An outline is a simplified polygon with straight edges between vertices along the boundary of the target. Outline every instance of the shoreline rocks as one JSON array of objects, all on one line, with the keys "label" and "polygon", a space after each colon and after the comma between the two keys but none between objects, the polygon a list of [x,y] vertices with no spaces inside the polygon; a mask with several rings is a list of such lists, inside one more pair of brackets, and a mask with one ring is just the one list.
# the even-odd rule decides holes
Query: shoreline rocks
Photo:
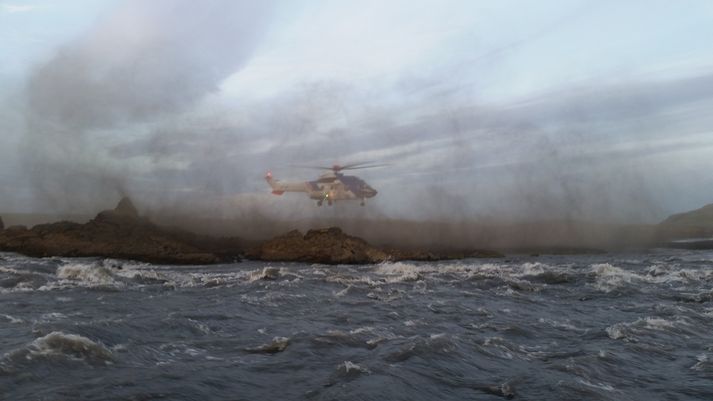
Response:
[{"label": "shoreline rocks", "polygon": [[[124,197],[115,209],[102,211],[95,218],[84,224],[65,221],[54,223],[37,225],[29,229],[24,226],[12,226],[0,231],[0,250],[19,253],[34,257],[100,257],[133,260],[157,264],[200,265],[239,261],[247,242],[235,237],[219,238],[196,234],[176,228],[158,226],[145,217],[140,216],[130,199]],[[454,250],[434,251],[418,249],[398,249],[377,247],[360,238],[346,234],[339,227],[308,230],[306,234],[294,230],[264,242],[247,251],[246,255],[249,259],[270,262],[293,262],[331,264],[372,264],[390,261],[437,261],[478,257],[493,258],[504,256],[498,252],[479,250]],[[275,279],[278,275],[271,271],[263,279]]]},{"label": "shoreline rocks", "polygon": [[62,256],[67,257],[104,257],[134,260],[158,264],[212,264],[237,259],[240,246],[237,245],[238,239],[219,239],[205,238],[183,231],[159,227],[139,215],[129,198],[124,198],[114,210],[103,211],[90,221],[84,224],[65,222],[38,225],[29,230],[23,226],[10,227],[0,233],[0,250],[15,252],[36,257]]}]

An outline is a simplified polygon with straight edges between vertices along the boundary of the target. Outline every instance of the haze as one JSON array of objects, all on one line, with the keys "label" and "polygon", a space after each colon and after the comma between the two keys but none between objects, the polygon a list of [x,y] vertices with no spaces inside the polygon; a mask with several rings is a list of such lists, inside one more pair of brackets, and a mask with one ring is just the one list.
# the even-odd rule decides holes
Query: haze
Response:
[{"label": "haze", "polygon": [[[176,210],[214,217],[266,216],[271,218],[384,217],[399,219],[568,219],[654,223],[674,212],[696,208],[713,201],[713,49],[713,4],[709,1],[388,1],[326,1],[282,2],[230,1],[67,1],[0,1],[0,213],[94,213],[128,194],[145,210]],[[261,178],[268,169],[279,179],[312,180],[316,171],[295,169],[290,165],[362,162],[390,163],[391,167],[358,172],[380,194],[362,208],[355,202],[320,208],[299,193],[275,198]]]}]

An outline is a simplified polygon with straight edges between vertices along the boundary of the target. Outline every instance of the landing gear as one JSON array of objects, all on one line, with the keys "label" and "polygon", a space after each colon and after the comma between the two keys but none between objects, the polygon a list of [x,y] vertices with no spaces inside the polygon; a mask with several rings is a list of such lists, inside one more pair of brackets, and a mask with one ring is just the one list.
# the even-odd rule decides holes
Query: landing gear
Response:
[{"label": "landing gear", "polygon": [[360,203],[360,204],[362,207],[365,206],[365,201],[363,198]]},{"label": "landing gear", "polygon": [[333,203],[330,199],[328,202],[329,207],[330,206],[334,205],[333,204]]},{"label": "landing gear", "polygon": [[320,200],[317,202],[317,206],[322,206],[323,202],[324,201]]}]

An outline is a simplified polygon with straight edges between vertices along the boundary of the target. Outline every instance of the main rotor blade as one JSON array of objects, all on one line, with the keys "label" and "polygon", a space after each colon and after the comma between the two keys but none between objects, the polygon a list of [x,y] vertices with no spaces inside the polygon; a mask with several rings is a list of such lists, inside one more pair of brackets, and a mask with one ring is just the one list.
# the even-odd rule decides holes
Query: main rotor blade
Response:
[{"label": "main rotor blade", "polygon": [[343,169],[349,169],[357,167],[361,167],[365,165],[370,165],[376,163],[372,161],[362,161],[364,162],[351,163],[344,165],[340,166],[342,170]]},{"label": "main rotor blade", "polygon": [[388,166],[390,164],[370,164],[371,162],[363,162],[359,163],[353,163],[345,165],[322,166],[308,165],[290,165],[291,167],[304,168],[335,171],[336,172],[344,170],[349,170],[369,168],[378,167]]},{"label": "main rotor blade", "polygon": [[352,170],[359,169],[374,168],[381,167],[390,166],[390,164],[374,164],[372,165],[361,165],[353,167],[343,167],[342,170]]},{"label": "main rotor blade", "polygon": [[312,169],[329,170],[333,170],[333,167],[320,166],[304,165],[290,165],[291,167],[304,168]]}]

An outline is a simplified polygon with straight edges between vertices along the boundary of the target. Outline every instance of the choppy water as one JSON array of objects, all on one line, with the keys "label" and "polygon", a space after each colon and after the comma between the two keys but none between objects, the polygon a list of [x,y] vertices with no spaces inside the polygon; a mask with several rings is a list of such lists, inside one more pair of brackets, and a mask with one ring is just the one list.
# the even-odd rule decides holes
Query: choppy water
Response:
[{"label": "choppy water", "polygon": [[0,254],[0,400],[238,400],[281,399],[332,400],[495,400],[509,398],[527,400],[713,400],[713,252],[668,251],[633,254],[475,260],[431,264],[399,263],[370,266],[336,266],[248,263],[206,267],[162,267],[123,261],[84,259],[34,259],[12,254]]}]

